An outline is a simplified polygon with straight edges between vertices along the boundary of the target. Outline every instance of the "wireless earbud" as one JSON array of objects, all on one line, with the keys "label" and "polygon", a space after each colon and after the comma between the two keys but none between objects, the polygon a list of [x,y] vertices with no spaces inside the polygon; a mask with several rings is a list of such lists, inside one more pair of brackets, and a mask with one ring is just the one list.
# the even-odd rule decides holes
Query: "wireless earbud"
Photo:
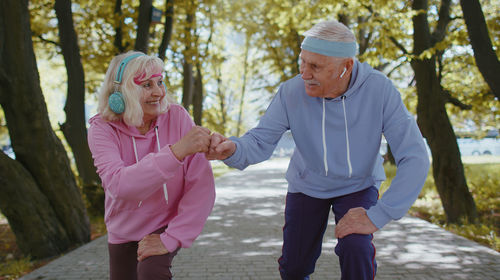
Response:
[{"label": "wireless earbud", "polygon": [[342,78],[344,75],[347,69],[346,68],[345,66],[343,70],[343,71],[339,77],[340,78]]},{"label": "wireless earbud", "polygon": [[114,83],[116,84],[116,90],[109,96],[108,101],[109,108],[115,113],[117,114],[121,114],[124,112],[125,108],[125,104],[122,93],[118,90],[118,86],[122,83],[122,78],[125,68],[129,61],[137,57],[142,56],[145,54],[139,53],[138,54],[134,54],[129,56],[122,60],[122,61],[119,66]]}]

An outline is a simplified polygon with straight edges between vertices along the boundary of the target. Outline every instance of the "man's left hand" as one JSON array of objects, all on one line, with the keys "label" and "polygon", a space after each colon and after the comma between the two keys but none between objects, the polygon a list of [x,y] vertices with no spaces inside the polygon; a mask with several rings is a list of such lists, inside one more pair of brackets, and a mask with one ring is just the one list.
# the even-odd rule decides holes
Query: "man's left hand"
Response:
[{"label": "man's left hand", "polygon": [[137,251],[138,261],[142,261],[148,257],[156,255],[163,255],[168,253],[168,252],[160,238],[160,234],[152,234],[145,236],[139,243],[138,249]]},{"label": "man's left hand", "polygon": [[371,221],[368,217],[365,209],[361,207],[351,209],[343,216],[335,227],[335,234],[336,238],[342,238],[350,234],[356,233],[359,234],[371,234],[378,230],[378,229]]}]

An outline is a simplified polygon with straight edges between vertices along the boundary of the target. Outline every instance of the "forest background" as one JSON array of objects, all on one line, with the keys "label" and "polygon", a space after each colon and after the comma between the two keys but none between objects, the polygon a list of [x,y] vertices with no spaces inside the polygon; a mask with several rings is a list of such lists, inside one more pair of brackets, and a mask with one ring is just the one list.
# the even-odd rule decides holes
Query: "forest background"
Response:
[{"label": "forest background", "polygon": [[[96,95],[110,60],[114,55],[134,49],[158,56],[165,61],[166,84],[171,95],[190,112],[195,122],[225,135],[240,135],[253,126],[265,110],[280,83],[298,74],[301,34],[319,21],[337,19],[355,31],[359,46],[358,59],[385,73],[399,89],[406,105],[415,116],[432,154],[432,166],[423,199],[429,194],[439,201],[440,222],[455,228],[471,225],[477,229],[486,214],[490,223],[485,234],[498,245],[500,201],[498,197],[499,165],[489,165],[474,171],[489,180],[478,183],[462,161],[456,139],[460,137],[482,138],[489,130],[498,132],[500,87],[500,9],[498,1],[482,0],[345,1],[239,0],[200,1],[148,0],[54,0],[3,0],[0,6],[0,143],[4,149],[0,156],[0,211],[7,219],[22,253],[34,260],[47,258],[89,241],[91,237],[90,217],[103,216],[103,193],[86,142],[86,120],[96,112]],[[487,193],[488,201],[478,195]]]}]

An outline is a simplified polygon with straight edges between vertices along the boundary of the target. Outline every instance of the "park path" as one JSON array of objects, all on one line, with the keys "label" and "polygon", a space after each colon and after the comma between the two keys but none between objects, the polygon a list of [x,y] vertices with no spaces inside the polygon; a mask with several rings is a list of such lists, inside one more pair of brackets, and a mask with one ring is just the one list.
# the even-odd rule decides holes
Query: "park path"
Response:
[{"label": "park path", "polygon": [[[217,197],[215,206],[202,233],[191,248],[180,250],[173,263],[174,280],[227,279],[279,279],[277,260],[280,255],[282,240],[283,213],[287,184],[284,178],[288,159],[275,159],[250,167],[243,171],[231,171],[216,180]],[[431,279],[475,279],[479,280],[500,279],[500,254],[493,250],[446,231],[432,224],[417,218],[406,216],[400,220],[392,222],[375,234],[374,243],[377,249],[378,273],[376,279],[406,280]],[[20,279],[108,279],[108,259],[105,235],[61,257]],[[337,258],[334,253],[336,242],[333,231],[334,227],[333,215],[330,220],[324,239],[322,254],[317,263],[316,271],[310,278],[315,280],[340,279],[340,272]]]}]

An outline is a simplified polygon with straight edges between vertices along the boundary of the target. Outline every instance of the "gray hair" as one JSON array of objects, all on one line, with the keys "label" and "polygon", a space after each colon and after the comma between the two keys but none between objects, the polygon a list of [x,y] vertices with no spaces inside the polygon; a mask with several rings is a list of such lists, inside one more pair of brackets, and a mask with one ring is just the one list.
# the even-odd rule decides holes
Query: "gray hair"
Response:
[{"label": "gray hair", "polygon": [[316,24],[310,29],[306,31],[303,35],[308,37],[312,37],[328,41],[347,42],[356,42],[356,38],[350,29],[343,24],[335,20],[326,21],[320,22]]}]

